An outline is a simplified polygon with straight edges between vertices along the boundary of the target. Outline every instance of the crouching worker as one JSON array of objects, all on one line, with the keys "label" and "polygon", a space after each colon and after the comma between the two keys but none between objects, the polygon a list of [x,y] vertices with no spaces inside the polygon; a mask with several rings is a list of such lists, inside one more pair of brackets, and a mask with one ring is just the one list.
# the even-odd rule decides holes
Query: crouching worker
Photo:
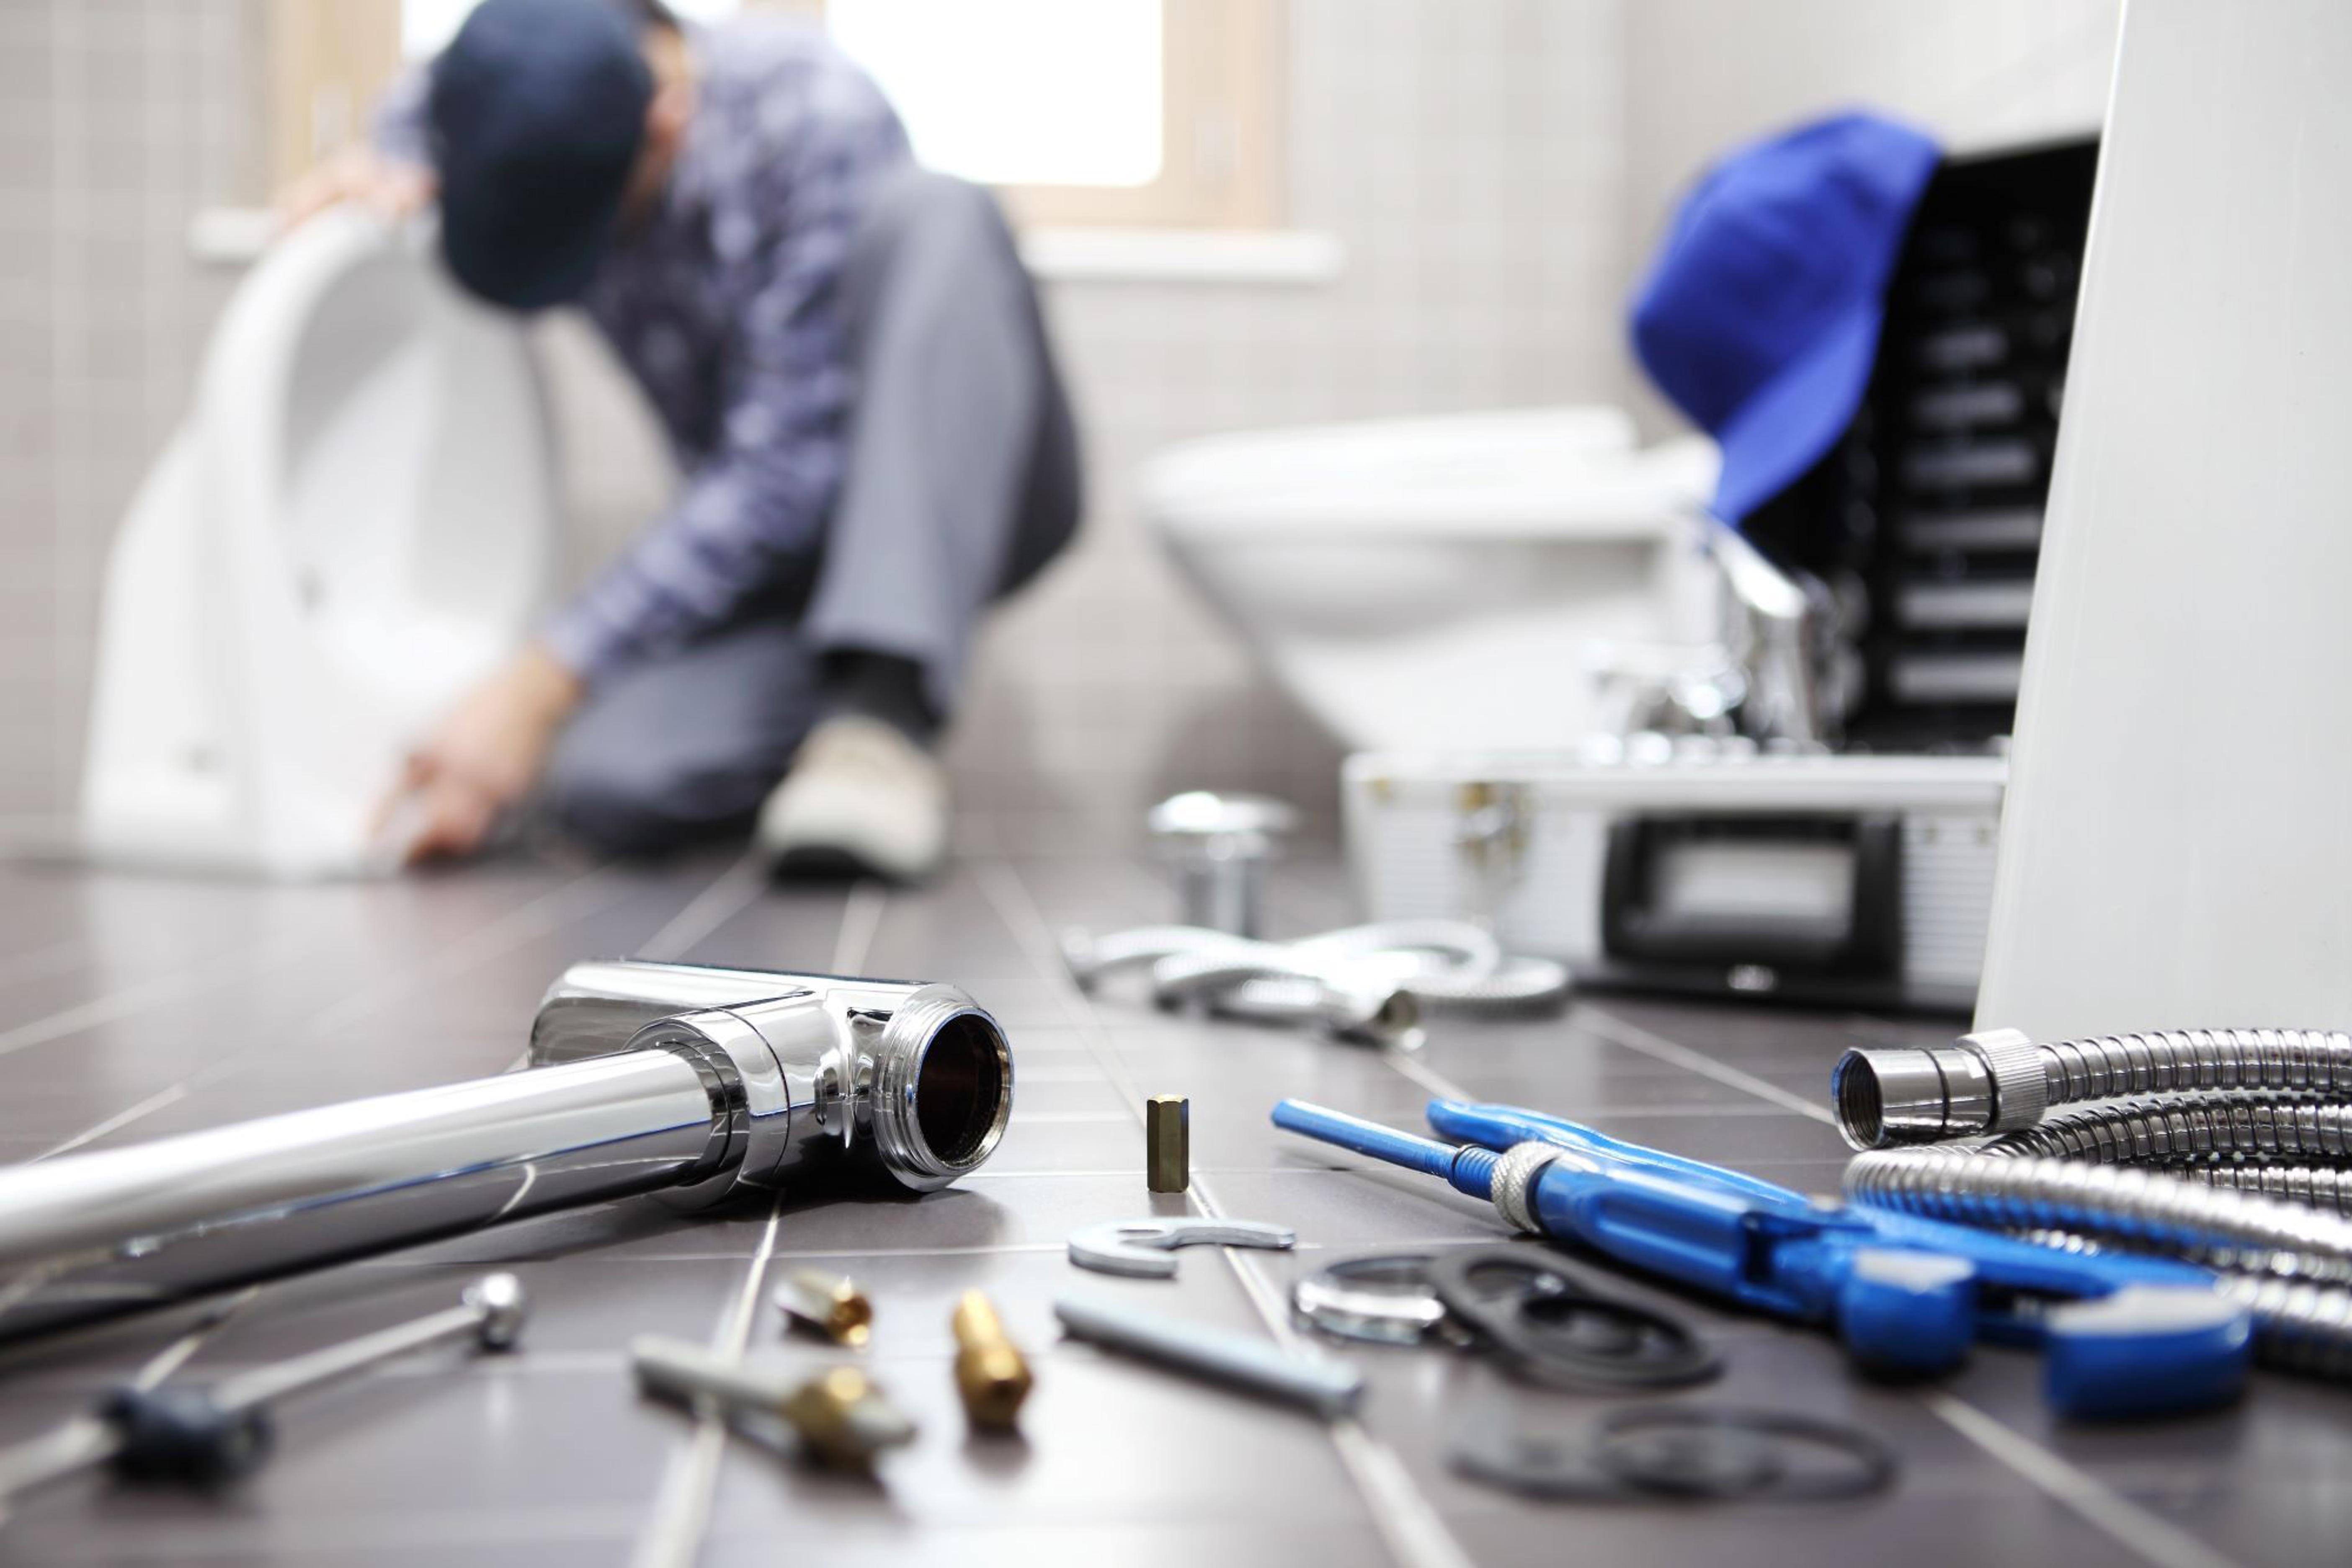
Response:
[{"label": "crouching worker", "polygon": [[950,807],[934,743],[953,710],[971,636],[987,605],[1035,574],[1073,533],[1078,511],[1076,441],[1033,290],[996,205],[984,190],[915,166],[900,122],[870,80],[814,32],[775,18],[686,29],[656,0],[484,0],[436,62],[394,90],[373,153],[330,167],[289,196],[291,216],[347,197],[397,210],[437,196],[446,261],[468,291],[516,310],[581,303],[651,396],[685,471],[676,501],[515,660],[464,697],[415,750],[395,797],[401,816],[421,825],[412,858],[467,855],[513,809],[535,799],[583,837],[634,852],[750,829],[781,868],[921,878],[945,855]]}]

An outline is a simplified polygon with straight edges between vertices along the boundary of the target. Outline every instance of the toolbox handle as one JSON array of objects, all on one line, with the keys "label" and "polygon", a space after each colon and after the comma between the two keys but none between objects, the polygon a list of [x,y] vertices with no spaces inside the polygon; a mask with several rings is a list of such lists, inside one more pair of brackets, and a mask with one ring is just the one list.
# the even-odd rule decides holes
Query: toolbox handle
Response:
[{"label": "toolbox handle", "polygon": [[[1891,815],[1731,817],[1704,816],[1622,818],[1611,825],[1602,882],[1601,935],[1604,952],[1626,960],[1709,965],[1759,964],[1780,970],[1873,976],[1896,974],[1901,962],[1901,829],[1899,818]],[[1703,835],[1746,843],[1841,841],[1852,849],[1852,885],[1844,920],[1803,916],[1737,916],[1661,910],[1655,905],[1657,872],[1664,849]]]}]

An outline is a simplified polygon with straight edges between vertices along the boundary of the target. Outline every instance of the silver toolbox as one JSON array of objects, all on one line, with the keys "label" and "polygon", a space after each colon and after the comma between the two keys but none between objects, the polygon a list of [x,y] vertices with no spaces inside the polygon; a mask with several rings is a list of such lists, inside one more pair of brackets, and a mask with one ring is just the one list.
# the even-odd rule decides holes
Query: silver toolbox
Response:
[{"label": "silver toolbox", "polygon": [[1974,1003],[1990,913],[2006,763],[2000,756],[1780,755],[1688,746],[1646,754],[1638,742],[1612,756],[1359,753],[1343,769],[1346,848],[1370,920],[1452,916],[1490,921],[1511,950],[1565,960],[1584,984],[1787,997],[1812,1003],[1965,1011]]}]

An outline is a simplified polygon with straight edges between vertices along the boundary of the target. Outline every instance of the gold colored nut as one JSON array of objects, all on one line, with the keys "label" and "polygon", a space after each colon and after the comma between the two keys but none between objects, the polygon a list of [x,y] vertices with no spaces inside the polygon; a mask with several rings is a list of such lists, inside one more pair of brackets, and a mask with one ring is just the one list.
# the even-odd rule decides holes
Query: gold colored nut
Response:
[{"label": "gold colored nut", "polygon": [[1147,1188],[1153,1193],[1180,1194],[1189,1187],[1189,1100],[1181,1096],[1153,1096],[1146,1102]]},{"label": "gold colored nut", "polygon": [[913,1441],[914,1425],[889,1403],[859,1368],[843,1365],[818,1375],[792,1393],[778,1409],[801,1439],[809,1457],[821,1463],[843,1468],[867,1470],[882,1450]]},{"label": "gold colored nut", "polygon": [[982,1429],[1011,1430],[1033,1384],[1032,1373],[1023,1353],[1009,1339],[992,1303],[981,1291],[965,1291],[952,1314],[951,1324],[958,1348],[953,1370],[958,1390],[971,1424]]},{"label": "gold colored nut", "polygon": [[793,1323],[849,1348],[863,1348],[870,1336],[872,1309],[869,1300],[850,1279],[814,1269],[799,1269],[789,1274],[774,1291],[776,1303]]}]

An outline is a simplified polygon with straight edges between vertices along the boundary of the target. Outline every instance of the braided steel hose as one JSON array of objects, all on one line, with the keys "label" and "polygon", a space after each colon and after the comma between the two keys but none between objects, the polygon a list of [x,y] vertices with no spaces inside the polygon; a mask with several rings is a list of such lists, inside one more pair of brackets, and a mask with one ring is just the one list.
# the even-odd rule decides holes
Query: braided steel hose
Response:
[{"label": "braided steel hose", "polygon": [[2352,1215],[2352,1108],[2289,1096],[2215,1094],[2175,1101],[2135,1102],[2091,1107],[2052,1117],[2038,1127],[1990,1141],[1977,1152],[1994,1157],[2063,1159],[2107,1164],[2151,1165],[2191,1184],[2247,1193]]},{"label": "braided steel hose", "polygon": [[2214,1268],[2332,1283],[2352,1282],[2352,1221],[2302,1205],[2190,1182],[2159,1172],[2037,1157],[2008,1157],[1979,1152],[1908,1150],[1866,1152],[1850,1162],[1844,1175],[1845,1193],[1853,1201],[2004,1231],[2059,1231],[2137,1249],[2186,1257]]},{"label": "braided steel hose", "polygon": [[1964,1037],[1947,1048],[1849,1050],[1832,1072],[1832,1098],[1841,1131],[1853,1147],[1863,1150],[2020,1131],[2037,1126],[2053,1105],[2122,1096],[2238,1090],[2293,1090],[2329,1099],[2352,1100],[2352,1037],[2340,1031],[2240,1028],[2149,1032],[2037,1044],[2016,1030],[1992,1030]]},{"label": "braided steel hose", "polygon": [[2251,1165],[2189,1166],[2178,1172],[2184,1180],[2352,1215],[2352,1171],[2336,1166]]},{"label": "braided steel hose", "polygon": [[[2263,1359],[2293,1371],[2352,1379],[2352,1037],[2337,1031],[2257,1028],[2146,1032],[2038,1045],[2013,1029],[1973,1034],[1941,1050],[1849,1051],[1832,1074],[1832,1095],[1841,1131],[1858,1151],[1844,1181],[1853,1201],[2021,1234],[2047,1245],[2155,1251],[2189,1258],[2220,1271],[2216,1287],[2253,1311]],[[1887,1147],[1998,1134],[1967,1152]],[[2052,1115],[2053,1106],[2139,1096]]]},{"label": "braided steel hose", "polygon": [[2352,1290],[2325,1287],[2308,1282],[2227,1273],[2218,1280],[2219,1290],[2250,1309],[2257,1324],[2256,1349],[2263,1361],[2283,1370],[2327,1378],[2352,1379]]},{"label": "braided steel hose", "polygon": [[2256,1320],[2258,1353],[2271,1366],[2311,1375],[2352,1380],[2352,1290],[2340,1282],[2352,1277],[2352,1222],[2285,1203],[2206,1188],[2154,1173],[2043,1159],[1950,1152],[1908,1150],[1865,1152],[1850,1163],[1845,1180],[1846,1195],[1859,1203],[2013,1232],[2022,1238],[2069,1250],[2095,1251],[2107,1245],[2188,1256],[2217,1268],[2216,1289],[2247,1307]]},{"label": "braided steel hose", "polygon": [[2333,1104],[2305,1096],[2257,1092],[2201,1094],[2177,1100],[2147,1100],[2094,1106],[2048,1117],[2034,1128],[2007,1134],[1983,1146],[1988,1154],[2089,1160],[2104,1163],[2182,1164],[2234,1157],[2267,1162],[2303,1157],[2330,1163],[2352,1160],[2352,1105]]}]

